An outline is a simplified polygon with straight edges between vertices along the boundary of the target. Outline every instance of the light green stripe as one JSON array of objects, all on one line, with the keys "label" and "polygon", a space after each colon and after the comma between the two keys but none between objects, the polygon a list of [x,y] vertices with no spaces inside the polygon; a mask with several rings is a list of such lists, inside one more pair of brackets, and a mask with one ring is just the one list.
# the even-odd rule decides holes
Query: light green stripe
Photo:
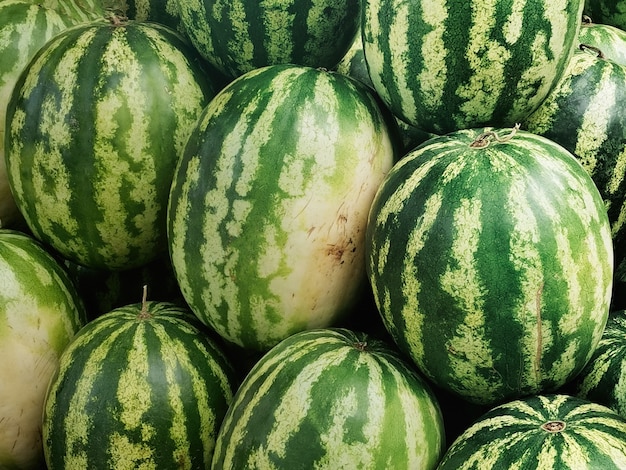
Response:
[{"label": "light green stripe", "polygon": [[447,5],[446,0],[437,0],[431,2],[423,11],[423,21],[433,29],[423,36],[423,44],[421,53],[422,57],[427,58],[424,62],[423,67],[418,76],[423,102],[426,108],[435,108],[441,105],[442,96],[444,92],[445,84],[448,79],[447,58],[447,48],[444,41],[446,33]]},{"label": "light green stripe", "polygon": [[612,67],[602,67],[601,72],[601,76],[594,82],[596,86],[603,84],[601,94],[596,90],[589,89],[587,94],[591,99],[582,117],[581,122],[577,129],[577,133],[576,144],[573,152],[578,158],[589,174],[593,174],[596,169],[599,150],[608,138],[607,131],[614,112],[606,104],[615,102],[615,95],[617,91],[615,83],[610,81],[608,77],[612,72]]},{"label": "light green stripe", "polygon": [[456,91],[457,96],[464,100],[460,107],[464,122],[485,122],[491,117],[491,113],[500,99],[505,83],[502,79],[505,75],[505,68],[511,56],[511,52],[503,45],[492,39],[496,18],[494,14],[498,4],[498,0],[486,0],[479,2],[472,2],[472,15],[468,41],[465,54],[471,74],[468,81],[460,85]]},{"label": "light green stripe", "polygon": [[[111,449],[111,459],[113,468],[124,470],[131,470],[137,467],[140,463],[146,468],[156,468],[155,450],[149,441],[155,435],[156,431],[153,424],[144,420],[144,415],[149,412],[152,402],[152,385],[147,381],[150,367],[145,335],[146,324],[141,322],[128,324],[135,326],[132,344],[126,360],[127,366],[120,372],[116,395],[118,406],[117,414],[120,430],[113,431],[109,436],[108,448]],[[137,440],[130,438],[134,432],[138,432],[141,438]]]},{"label": "light green stripe", "polygon": [[[407,117],[413,119],[417,116],[418,111],[416,107],[412,92],[413,87],[412,80],[406,70],[407,62],[407,58],[410,57],[410,49],[411,43],[406,39],[409,37],[410,13],[410,2],[397,2],[395,8],[393,19],[394,21],[386,28],[388,36],[387,40],[390,54],[389,64],[392,69],[402,71],[395,76],[396,80],[394,84],[400,97],[400,101],[402,105],[402,114]],[[375,89],[380,90],[380,86]]]},{"label": "light green stripe", "polygon": [[[544,342],[547,333],[544,329],[544,323],[541,313],[543,306],[542,298],[544,285],[543,267],[540,254],[537,248],[541,236],[535,215],[532,209],[533,205],[527,198],[527,182],[520,178],[514,178],[509,191],[507,209],[510,213],[515,227],[509,246],[509,259],[512,265],[519,273],[521,294],[517,306],[517,315],[520,326],[527,331],[521,337],[522,347],[529,352],[536,351],[534,358],[529,364],[524,364],[526,378],[525,383],[537,385],[541,384],[541,365],[543,349],[548,345]],[[528,358],[532,359],[533,355],[529,353]],[[520,171],[518,166],[516,173]],[[510,164],[514,163],[509,159]]]},{"label": "light green stripe", "polygon": [[[458,206],[454,211],[454,226],[456,231],[450,252],[451,262],[446,268],[440,279],[441,288],[452,297],[463,310],[466,313],[445,345],[450,352],[450,366],[462,383],[467,385],[467,389],[488,391],[492,386],[477,369],[494,368],[490,344],[480,339],[486,337],[485,332],[484,297],[487,293],[487,289],[480,281],[479,269],[476,265],[476,255],[480,241],[482,222],[481,192],[479,189],[473,199],[461,199]],[[456,355],[460,351],[464,352],[460,355]]]},{"label": "light green stripe", "polygon": [[212,56],[216,61],[224,64],[228,70],[232,68],[228,63],[234,57],[238,58],[234,68],[242,68],[242,71],[246,71],[252,68],[249,64],[253,63],[255,53],[254,48],[254,44],[250,38],[250,32],[248,28],[252,22],[259,20],[256,18],[247,18],[245,2],[241,0],[232,0],[227,8],[228,10],[229,23],[232,31],[233,39],[229,41],[227,49],[230,53],[222,61],[219,54],[212,53]]},{"label": "light green stripe", "polygon": [[[262,19],[265,36],[263,45],[268,55],[268,64],[289,63],[293,52],[293,39],[292,34],[294,30],[293,23],[296,15],[290,11],[295,11],[293,0],[261,0],[260,7],[264,14]],[[251,61],[253,57],[249,56],[248,61]],[[313,14],[310,10],[308,14]],[[253,48],[252,43],[249,48]]]}]

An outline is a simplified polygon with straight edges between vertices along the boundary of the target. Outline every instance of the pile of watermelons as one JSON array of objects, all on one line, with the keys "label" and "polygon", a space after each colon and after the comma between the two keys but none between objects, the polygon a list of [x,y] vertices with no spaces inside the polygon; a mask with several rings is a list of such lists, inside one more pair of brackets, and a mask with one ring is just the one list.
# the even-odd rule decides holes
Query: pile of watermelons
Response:
[{"label": "pile of watermelons", "polygon": [[626,372],[622,372],[626,346],[626,114],[626,0],[587,0],[408,0],[263,0],[135,0],[0,0],[0,469],[560,469],[626,469]]}]

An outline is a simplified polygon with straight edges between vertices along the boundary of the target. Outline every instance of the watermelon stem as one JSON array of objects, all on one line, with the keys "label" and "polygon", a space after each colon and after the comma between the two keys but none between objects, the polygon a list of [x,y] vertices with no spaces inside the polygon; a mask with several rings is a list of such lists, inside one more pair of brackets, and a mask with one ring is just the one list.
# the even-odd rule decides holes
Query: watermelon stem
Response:
[{"label": "watermelon stem", "polygon": [[585,50],[589,50],[594,52],[597,54],[597,58],[603,59],[606,57],[605,56],[601,49],[597,47],[590,45],[582,43],[580,44],[579,45],[579,49],[583,51]]},{"label": "watermelon stem", "polygon": [[553,421],[549,421],[543,424],[542,424],[541,428],[546,431],[550,433],[556,433],[560,432],[564,430],[566,426],[566,422],[559,420],[555,420]]},{"label": "watermelon stem", "polygon": [[147,307],[147,285],[143,285],[142,303],[141,310],[139,314],[138,315],[138,319],[140,320],[144,320],[150,318],[151,318],[151,314],[148,312]]},{"label": "watermelon stem", "polygon": [[470,145],[470,147],[475,148],[485,148],[494,140],[497,142],[505,142],[513,138],[520,126],[518,122],[513,128],[510,133],[502,137],[501,137],[494,131],[489,131],[481,133]]}]

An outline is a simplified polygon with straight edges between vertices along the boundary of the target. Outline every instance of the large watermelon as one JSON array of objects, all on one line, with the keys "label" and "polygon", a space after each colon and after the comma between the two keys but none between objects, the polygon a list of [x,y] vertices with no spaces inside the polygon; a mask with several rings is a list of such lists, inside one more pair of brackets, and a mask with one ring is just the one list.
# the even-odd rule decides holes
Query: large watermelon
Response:
[{"label": "large watermelon", "polygon": [[481,0],[447,1],[438,0],[364,0],[362,30],[365,56],[373,85],[393,112],[408,123],[428,132],[440,134],[459,129],[483,126],[512,126],[535,109],[547,95],[567,64],[577,37],[584,0],[554,0],[489,1]]},{"label": "large watermelon", "polygon": [[212,469],[301,469],[418,470],[435,468],[444,448],[444,429],[440,410],[435,397],[426,382],[386,343],[346,329],[320,329],[297,333],[279,343],[261,358],[246,377],[237,392],[218,435]]},{"label": "large watermelon", "polygon": [[187,0],[179,2],[179,11],[183,26],[193,44],[206,59],[228,77],[235,78],[244,73],[263,66],[287,63],[315,67],[333,68],[350,47],[357,31],[360,17],[360,0],[275,0],[271,1],[217,0]]},{"label": "large watermelon", "polygon": [[367,268],[377,304],[386,325],[399,346],[412,358],[420,370],[438,385],[475,403],[489,404],[560,387],[582,369],[600,340],[608,316],[613,274],[612,242],[607,214],[597,188],[584,168],[566,149],[547,139],[518,129],[467,129],[429,140],[403,158],[383,181],[372,205],[366,243]]},{"label": "large watermelon", "polygon": [[562,394],[533,396],[509,402],[489,410],[452,443],[436,470],[475,470],[494,469],[545,470],[623,470],[626,466],[626,420],[609,408],[596,403]]},{"label": "large watermelon", "polygon": [[155,23],[100,21],[65,30],[46,45],[28,66],[15,88],[7,112],[6,156],[9,179],[16,202],[34,235],[68,259],[91,268],[106,269],[128,269],[145,264],[166,251],[166,206],[173,173],[191,128],[214,91],[195,53],[176,32]]},{"label": "large watermelon", "polygon": [[82,302],[76,290],[60,264],[36,241],[23,233],[0,228],[0,445],[0,469],[41,469],[44,463],[41,433],[41,418],[47,386],[58,365],[59,358],[72,338],[86,321],[85,313]]},{"label": "large watermelon", "polygon": [[309,67],[292,65],[273,65],[251,71],[232,82],[215,97],[204,111],[190,137],[173,181],[168,212],[168,238],[173,267],[184,297],[198,317],[229,341],[248,348],[265,351],[287,336],[302,329],[327,326],[346,312],[358,297],[364,282],[364,238],[368,211],[375,192],[396,157],[385,119],[373,95],[361,84],[343,75]]},{"label": "large watermelon", "polygon": [[60,358],[58,372],[52,378],[45,403],[43,419],[43,432],[45,459],[49,470],[123,469],[200,469],[209,468],[219,427],[233,396],[236,385],[231,364],[218,346],[207,334],[188,309],[165,302],[143,302],[118,308],[89,322],[75,337]]},{"label": "large watermelon", "polygon": [[[563,75],[553,90],[539,107],[523,124],[527,130],[546,137],[561,145],[577,157],[596,185],[605,202],[612,233],[616,266],[626,262],[626,131],[626,111],[623,106],[626,99],[626,66],[598,56],[598,52],[581,44],[582,49],[574,54]],[[623,291],[624,285],[616,283],[616,288]]]}]

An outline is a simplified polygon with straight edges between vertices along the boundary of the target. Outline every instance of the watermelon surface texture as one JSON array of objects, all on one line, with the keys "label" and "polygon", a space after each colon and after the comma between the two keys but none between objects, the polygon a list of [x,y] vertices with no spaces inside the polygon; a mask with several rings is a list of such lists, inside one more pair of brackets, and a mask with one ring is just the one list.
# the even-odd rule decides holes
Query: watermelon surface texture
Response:
[{"label": "watermelon surface texture", "polygon": [[[626,124],[626,113],[623,108],[626,97],[626,66],[599,56],[598,50],[582,46],[571,59],[565,72],[552,91],[540,106],[523,124],[527,130],[544,136],[563,146],[579,160],[596,185],[604,201],[610,224],[614,248],[616,272],[620,265],[626,265],[626,135],[624,131]],[[623,286],[616,285],[615,290],[623,290]]]},{"label": "watermelon surface texture", "polygon": [[58,372],[51,380],[44,407],[43,432],[45,459],[49,470],[120,469],[200,469],[209,467],[219,426],[231,401],[236,385],[231,364],[188,309],[165,302],[145,301],[118,308],[89,322],[76,336],[60,358]]},{"label": "watermelon surface texture", "polygon": [[100,21],[66,30],[49,42],[31,62],[14,89],[7,113],[6,160],[11,190],[29,228],[36,237],[71,261],[96,269],[130,269],[147,263],[166,251],[166,207],[173,173],[189,133],[204,106],[213,94],[212,84],[197,60],[197,55],[176,32],[155,23]]},{"label": "watermelon surface texture", "polygon": [[624,385],[626,381],[626,310],[611,311],[605,330],[598,346],[595,350],[592,357],[580,374],[576,377],[571,385],[574,395],[607,406],[626,419],[626,389]]},{"label": "watermelon surface texture", "polygon": [[279,343],[260,359],[246,377],[237,392],[219,432],[212,466],[213,470],[240,468],[328,469],[357,468],[361,470],[394,469],[418,470],[434,469],[443,451],[444,437],[441,413],[435,397],[425,381],[387,344],[362,334],[344,329],[320,329],[297,333]]},{"label": "watermelon surface texture", "polygon": [[179,11],[182,23],[191,41],[197,49],[213,66],[232,79],[256,68],[279,64],[293,64],[332,69],[349,49],[357,32],[360,18],[360,0],[276,0],[269,2],[253,2],[241,0],[186,0],[179,2]]},{"label": "watermelon surface texture", "polygon": [[359,297],[365,284],[364,238],[369,208],[378,187],[395,160],[395,151],[384,116],[373,95],[361,84],[343,75],[309,67],[293,65],[273,65],[247,72],[223,89],[208,105],[190,136],[173,181],[168,208],[168,241],[174,271],[184,297],[196,315],[228,341],[243,347],[265,351],[289,335],[304,329],[328,326],[345,314]]},{"label": "watermelon surface texture", "polygon": [[11,94],[19,76],[35,54],[46,42],[59,33],[72,25],[71,19],[55,10],[27,0],[3,0],[0,4],[0,178],[0,227],[8,227],[14,224],[19,218],[19,211],[12,195],[6,170],[4,143],[5,139],[6,111]]},{"label": "watermelon surface texture", "polygon": [[532,112],[547,95],[567,64],[577,38],[584,1],[580,0],[527,0],[508,2],[417,0],[408,2],[401,0],[366,0],[363,5],[362,26],[363,47],[372,83],[381,97],[399,118],[427,132],[441,134],[461,129],[485,126],[512,126]]},{"label": "watermelon surface texture", "polygon": [[492,409],[483,415],[452,443],[438,466],[437,470],[482,470],[488,468],[499,469],[542,470],[618,470],[626,468],[626,420],[605,406],[563,394],[538,395],[512,401]]},{"label": "watermelon surface texture", "polygon": [[600,340],[608,315],[612,286],[613,256],[610,226],[602,198],[586,170],[567,150],[546,138],[520,130],[483,128],[463,130],[428,140],[397,163],[381,185],[372,206],[366,238],[367,270],[377,304],[386,326],[401,349],[411,357],[422,373],[441,387],[477,404],[491,404],[560,387],[582,369]]},{"label": "watermelon surface texture", "polygon": [[0,363],[0,469],[40,470],[44,465],[44,458],[41,434],[41,418],[47,386],[58,365],[60,356],[74,336],[87,320],[82,302],[74,286],[60,264],[33,238],[23,233],[6,229],[0,229],[0,355],[2,359]]}]

